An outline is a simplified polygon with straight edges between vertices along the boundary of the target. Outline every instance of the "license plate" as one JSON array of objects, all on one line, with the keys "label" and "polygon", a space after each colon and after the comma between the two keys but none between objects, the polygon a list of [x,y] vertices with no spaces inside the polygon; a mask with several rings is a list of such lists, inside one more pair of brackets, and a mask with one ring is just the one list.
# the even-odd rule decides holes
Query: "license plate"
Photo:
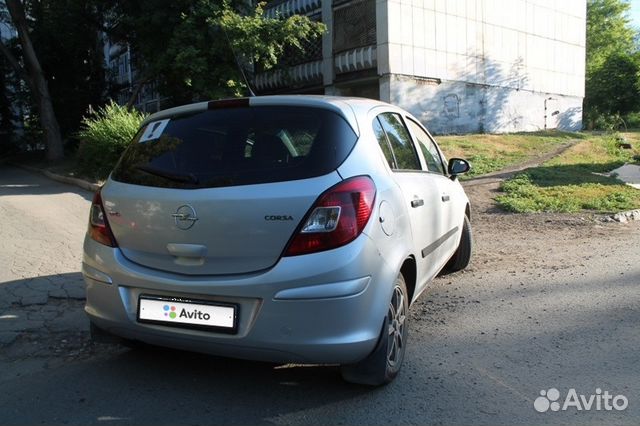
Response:
[{"label": "license plate", "polygon": [[161,324],[168,326],[192,328],[208,329],[231,333],[236,332],[237,320],[237,305],[205,301],[141,295],[139,299],[138,310],[138,322]]}]

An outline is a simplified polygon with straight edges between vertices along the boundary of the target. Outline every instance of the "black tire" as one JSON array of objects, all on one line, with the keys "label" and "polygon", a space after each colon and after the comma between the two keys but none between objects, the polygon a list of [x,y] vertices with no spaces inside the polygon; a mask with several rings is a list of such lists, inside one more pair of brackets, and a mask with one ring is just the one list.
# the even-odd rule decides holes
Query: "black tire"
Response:
[{"label": "black tire", "polygon": [[472,232],[469,219],[465,214],[464,219],[462,233],[459,245],[456,251],[443,269],[447,273],[451,273],[460,271],[466,268],[470,262],[472,254],[473,243]]},{"label": "black tire", "polygon": [[405,354],[408,332],[407,326],[408,300],[408,294],[404,278],[400,273],[394,283],[394,288],[387,314],[384,318],[382,329],[376,346],[372,353],[360,362],[353,364],[340,366],[343,379],[348,382],[373,386],[380,386],[391,382],[399,374]]}]

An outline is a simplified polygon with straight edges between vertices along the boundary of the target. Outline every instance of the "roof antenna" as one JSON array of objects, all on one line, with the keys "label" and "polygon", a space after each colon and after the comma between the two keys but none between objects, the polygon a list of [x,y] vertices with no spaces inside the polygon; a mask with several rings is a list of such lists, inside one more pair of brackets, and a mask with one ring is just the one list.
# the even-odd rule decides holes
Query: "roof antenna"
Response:
[{"label": "roof antenna", "polygon": [[231,43],[227,33],[226,29],[221,25],[223,31],[227,42],[230,49],[233,55],[237,66],[248,89],[250,98],[256,96],[250,85],[242,66],[241,65],[237,55]]}]

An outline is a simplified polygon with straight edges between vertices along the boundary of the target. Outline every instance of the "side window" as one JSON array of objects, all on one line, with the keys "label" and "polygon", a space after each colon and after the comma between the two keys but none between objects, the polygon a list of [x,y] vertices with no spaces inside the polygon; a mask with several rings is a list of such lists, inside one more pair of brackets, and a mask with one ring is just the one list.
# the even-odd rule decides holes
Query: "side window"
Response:
[{"label": "side window", "polygon": [[431,172],[442,174],[446,174],[441,157],[433,141],[423,129],[415,122],[409,119],[407,120],[408,124],[419,143],[420,148],[426,161],[428,170]]},{"label": "side window", "polygon": [[373,130],[380,147],[389,166],[392,170],[397,169],[395,159],[392,152],[386,135],[377,117],[373,122]]},{"label": "side window", "polygon": [[399,115],[394,113],[383,113],[377,117],[388,139],[395,162],[396,167],[393,169],[402,170],[421,170],[419,160],[412,141],[407,129]]}]

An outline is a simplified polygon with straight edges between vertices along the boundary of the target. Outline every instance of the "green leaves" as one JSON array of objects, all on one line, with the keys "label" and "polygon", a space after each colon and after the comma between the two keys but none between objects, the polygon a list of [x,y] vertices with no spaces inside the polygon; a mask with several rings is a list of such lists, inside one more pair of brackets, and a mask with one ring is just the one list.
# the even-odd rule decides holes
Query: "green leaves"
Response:
[{"label": "green leaves", "polygon": [[598,123],[599,116],[617,114],[625,115],[640,108],[640,93],[638,85],[638,78],[640,71],[640,59],[634,39],[637,35],[627,19],[626,14],[630,7],[627,2],[620,0],[589,0],[587,10],[586,83],[585,111],[592,125]]},{"label": "green leaves", "polygon": [[318,37],[327,29],[323,24],[310,21],[306,16],[294,15],[287,18],[268,18],[264,16],[264,3],[259,3],[251,15],[241,15],[229,7],[225,8],[219,18],[210,18],[209,21],[212,25],[221,27],[228,35],[235,50],[240,52],[255,63],[259,63],[266,69],[273,67],[278,61],[288,45],[302,50],[301,41]]},{"label": "green leaves", "polygon": [[121,0],[114,3],[119,25],[114,31],[114,37],[130,43],[133,51],[139,54],[140,59],[136,65],[144,67],[144,77],[161,81],[161,93],[172,97],[175,104],[190,102],[194,100],[246,95],[247,91],[241,72],[234,56],[235,52],[245,73],[250,76],[255,67],[269,69],[279,62],[287,48],[302,49],[302,42],[320,36],[325,29],[323,24],[310,21],[306,16],[294,16],[286,18],[267,18],[264,14],[264,3],[260,3],[254,8],[250,8],[246,2],[239,0],[142,0],[135,2]]},{"label": "green leaves", "polygon": [[126,147],[136,134],[146,115],[135,110],[130,111],[112,101],[104,107],[92,112],[82,120],[82,126],[78,134],[80,142],[77,158],[80,171],[89,176],[101,178],[105,178],[112,169]]},{"label": "green leaves", "polygon": [[620,0],[587,0],[587,74],[601,66],[609,56],[616,53],[621,54],[631,54],[635,49],[634,42],[635,32],[630,25],[626,15],[630,8],[628,2]]}]

